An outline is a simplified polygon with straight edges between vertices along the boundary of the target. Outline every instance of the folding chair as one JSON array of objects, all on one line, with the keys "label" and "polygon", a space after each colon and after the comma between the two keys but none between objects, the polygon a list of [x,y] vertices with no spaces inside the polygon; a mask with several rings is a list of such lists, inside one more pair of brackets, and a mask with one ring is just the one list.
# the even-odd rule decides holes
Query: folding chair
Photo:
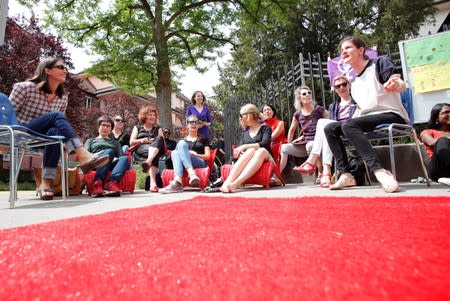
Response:
[{"label": "folding chair", "polygon": [[430,186],[430,181],[428,175],[427,170],[417,134],[412,124],[403,124],[393,123],[391,124],[384,124],[377,126],[375,130],[372,132],[367,133],[371,141],[374,141],[382,139],[388,139],[389,143],[389,150],[391,171],[395,179],[396,177],[396,167],[395,160],[394,143],[394,139],[405,137],[411,137],[415,143],[418,156],[427,185]]},{"label": "folding chair", "polygon": [[[430,186],[430,181],[428,175],[426,166],[416,131],[413,126],[414,122],[414,117],[412,112],[411,91],[408,87],[404,92],[400,93],[402,103],[408,114],[410,124],[400,124],[396,123],[388,124],[383,124],[376,127],[374,131],[366,133],[370,141],[388,140],[389,144],[389,151],[391,171],[395,179],[397,179],[396,172],[394,145],[394,139],[405,137],[411,137],[414,141],[424,177],[426,180],[427,186]],[[370,177],[368,177],[370,185]],[[368,174],[368,169],[366,165],[367,172]]]},{"label": "folding chair", "polygon": [[20,169],[24,155],[35,155],[39,153],[32,151],[38,149],[42,149],[44,146],[56,144],[60,144],[61,157],[62,177],[62,196],[65,201],[67,196],[66,165],[64,157],[64,143],[65,137],[61,136],[48,136],[33,131],[23,126],[19,125],[16,115],[11,103],[6,95],[0,93],[0,145],[4,146],[0,151],[10,155],[10,162],[9,185],[10,191],[9,200],[11,209],[15,207],[15,203],[17,200],[17,182]]}]

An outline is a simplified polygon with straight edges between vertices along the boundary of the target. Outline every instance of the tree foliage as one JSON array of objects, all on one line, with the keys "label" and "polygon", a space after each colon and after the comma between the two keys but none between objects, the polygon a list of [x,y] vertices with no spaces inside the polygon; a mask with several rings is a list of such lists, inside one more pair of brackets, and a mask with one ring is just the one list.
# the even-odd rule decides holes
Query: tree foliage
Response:
[{"label": "tree foliage", "polygon": [[225,103],[230,95],[248,93],[264,86],[279,71],[283,72],[283,65],[291,66],[292,62],[297,62],[299,54],[319,53],[323,59],[337,54],[339,41],[345,36],[354,34],[364,37],[368,44],[383,49],[387,45],[396,46],[398,41],[417,34],[421,24],[433,14],[432,0],[292,0],[276,1],[264,0],[250,0],[248,6],[258,7],[257,21],[243,13],[239,15],[239,26],[236,33],[237,43],[241,46],[232,53],[233,60],[221,69],[221,84],[215,87],[217,98],[221,103]]},{"label": "tree foliage", "polygon": [[61,57],[69,67],[73,67],[70,56],[67,50],[63,45],[61,38],[45,32],[42,29],[38,24],[38,19],[33,16],[28,20],[22,17],[8,18],[5,33],[5,43],[0,48],[0,91],[5,94],[9,95],[15,83],[23,81],[32,76],[34,71],[42,58],[53,56]]},{"label": "tree foliage", "polygon": [[[53,1],[45,0],[46,10],[46,24],[57,29],[60,34],[77,46],[85,46],[100,57],[88,72],[111,82],[122,90],[136,94],[156,90],[162,126],[171,127],[171,101],[173,66],[183,67],[196,66],[199,59],[211,60],[221,53],[214,53],[216,48],[230,41],[230,30],[225,30],[225,26],[233,24],[236,9],[232,0],[206,0],[196,1],[176,0],[172,1],[156,0],[152,1],[140,0],[118,0],[109,2],[94,0],[75,1],[71,0],[59,0]],[[33,4],[37,0],[23,0],[22,3]]]}]

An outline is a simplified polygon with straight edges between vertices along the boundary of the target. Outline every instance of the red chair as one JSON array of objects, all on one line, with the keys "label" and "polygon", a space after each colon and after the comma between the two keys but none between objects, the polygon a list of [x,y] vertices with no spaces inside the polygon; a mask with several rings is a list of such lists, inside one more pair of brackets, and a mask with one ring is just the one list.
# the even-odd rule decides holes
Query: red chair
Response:
[{"label": "red chair", "polygon": [[[210,157],[207,163],[207,167],[203,168],[194,168],[196,174],[200,180],[199,187],[204,190],[208,185],[212,166],[213,166],[218,149],[211,150]],[[174,178],[175,174],[173,169],[164,169],[161,174],[163,185],[164,187],[168,185]],[[183,186],[189,186],[189,178],[186,170],[185,170],[182,177],[182,182]]]},{"label": "red chair", "polygon": [[[136,182],[136,170],[134,169],[130,169],[125,172],[119,183],[119,186],[123,193],[124,192],[134,193]],[[84,175],[84,177],[86,186],[88,194],[89,195],[91,195],[94,188],[94,180],[96,172],[95,171],[91,171]],[[108,172],[108,174],[105,180],[105,184],[108,181],[110,176],[111,172]]]},{"label": "red chair", "polygon": [[[129,168],[124,174],[119,183],[120,189],[124,192],[134,193],[136,182],[137,175],[135,168]],[[91,170],[90,172],[84,175],[84,179],[86,186],[89,197],[91,195],[94,187],[94,180],[96,172]],[[128,161],[131,162],[132,154],[131,152],[127,152],[126,156],[128,157]],[[105,180],[105,184],[108,181],[112,171],[109,171]]]},{"label": "red chair", "polygon": [[[267,189],[270,187],[270,181],[274,172],[284,187],[286,183],[280,172],[279,162],[280,158],[281,143],[271,144],[271,149],[273,157],[272,156],[273,160],[269,160],[264,162],[261,167],[252,177],[245,181],[244,185],[251,184],[261,185]],[[233,166],[232,164],[224,164],[221,169],[221,174],[222,180],[224,182],[229,175]]]}]

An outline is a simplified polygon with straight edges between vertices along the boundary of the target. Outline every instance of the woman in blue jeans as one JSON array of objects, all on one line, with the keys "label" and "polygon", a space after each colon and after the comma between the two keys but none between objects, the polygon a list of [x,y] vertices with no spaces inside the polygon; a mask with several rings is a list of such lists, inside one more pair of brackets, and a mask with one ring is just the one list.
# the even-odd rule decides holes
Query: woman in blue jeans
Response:
[{"label": "woman in blue jeans", "polygon": [[[102,155],[107,155],[109,159],[106,165],[96,169],[96,174],[94,178],[94,188],[91,194],[92,197],[99,197],[104,195],[113,196],[120,196],[121,190],[119,186],[119,183],[121,179],[130,166],[128,157],[123,155],[120,142],[111,137],[111,132],[114,127],[114,122],[112,118],[108,116],[101,116],[97,121],[99,128],[98,130],[99,136],[87,140],[85,146],[88,151]],[[110,170],[111,174],[108,181],[106,183],[105,181]],[[104,186],[108,192],[104,193]]]},{"label": "woman in blue jeans", "polygon": [[[68,72],[63,60],[60,58],[48,58],[41,61],[37,68],[33,77],[27,81],[18,83],[14,85],[13,90],[9,98],[15,111],[18,120],[20,124],[39,133],[49,135],[57,135],[65,137],[66,148],[69,153],[73,151],[77,154],[81,170],[85,173],[92,169],[102,166],[107,162],[108,156],[98,156],[90,153],[84,148],[82,143],[69,121],[65,118],[65,113],[68,103],[68,94],[65,93],[63,86],[67,76]],[[37,191],[42,200],[53,200],[52,183],[56,176],[56,169],[61,155],[59,145],[51,145],[45,147],[44,152],[42,176],[42,181],[40,186]]]},{"label": "woman in blue jeans", "polygon": [[199,185],[199,179],[194,170],[196,168],[203,168],[207,166],[206,162],[210,159],[210,143],[209,139],[198,134],[198,130],[200,125],[199,118],[195,115],[191,115],[187,118],[187,122],[188,135],[183,139],[178,142],[176,148],[171,154],[175,175],[174,180],[171,181],[169,185],[160,190],[160,193],[170,193],[183,191],[182,178],[184,170],[186,170],[189,176],[189,185],[195,187]]}]

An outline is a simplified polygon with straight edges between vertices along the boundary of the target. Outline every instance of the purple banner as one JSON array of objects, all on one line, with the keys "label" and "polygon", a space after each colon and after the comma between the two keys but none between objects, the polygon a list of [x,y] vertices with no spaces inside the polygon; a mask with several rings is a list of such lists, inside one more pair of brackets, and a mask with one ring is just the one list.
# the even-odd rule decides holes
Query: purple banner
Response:
[{"label": "purple banner", "polygon": [[[330,81],[330,85],[333,86],[332,85],[334,78],[340,75],[344,75],[348,78],[350,82],[354,82],[353,81],[356,76],[355,72],[353,70],[350,65],[344,63],[340,56],[327,61],[327,69]],[[378,55],[377,51],[372,49],[366,49],[366,53],[369,57],[370,58],[376,58]]]}]

